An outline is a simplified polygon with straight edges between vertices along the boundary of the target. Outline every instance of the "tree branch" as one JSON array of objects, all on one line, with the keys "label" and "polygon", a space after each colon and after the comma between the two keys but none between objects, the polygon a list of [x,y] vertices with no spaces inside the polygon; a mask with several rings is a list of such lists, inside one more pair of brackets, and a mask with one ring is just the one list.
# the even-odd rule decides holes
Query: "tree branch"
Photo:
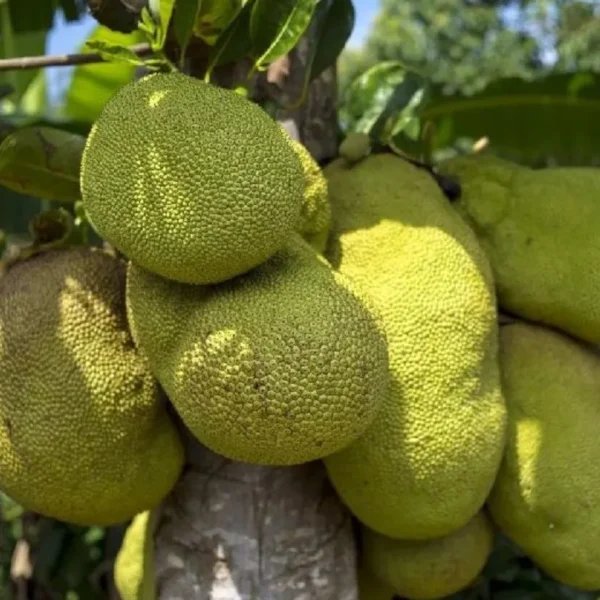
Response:
[{"label": "tree branch", "polygon": [[[69,66],[81,64],[98,63],[107,62],[100,53],[92,52],[88,53],[57,55],[46,55],[0,59],[0,71],[31,69],[60,66]],[[152,50],[149,44],[145,43],[141,43],[128,47],[132,52],[141,57],[152,54]]]}]

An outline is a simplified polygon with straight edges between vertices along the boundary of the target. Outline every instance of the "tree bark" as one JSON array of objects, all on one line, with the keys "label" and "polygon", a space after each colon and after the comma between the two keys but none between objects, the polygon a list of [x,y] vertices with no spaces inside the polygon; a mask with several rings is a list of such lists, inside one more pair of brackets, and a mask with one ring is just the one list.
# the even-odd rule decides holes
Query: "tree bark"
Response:
[{"label": "tree bark", "polygon": [[[351,517],[334,492],[321,461],[294,467],[266,467],[237,463],[219,456],[201,446],[186,431],[188,464],[181,479],[168,499],[163,504],[155,535],[155,566],[157,599],[162,600],[357,600],[356,556]],[[276,117],[293,137],[302,141],[318,161],[325,162],[337,154],[336,71],[330,68],[310,85],[306,100],[298,108],[277,110]],[[253,81],[253,96],[288,105],[301,96],[307,46],[313,42],[310,29],[304,40],[286,59]],[[242,64],[216,74],[218,83],[227,87],[244,78],[239,75],[248,66]]]}]

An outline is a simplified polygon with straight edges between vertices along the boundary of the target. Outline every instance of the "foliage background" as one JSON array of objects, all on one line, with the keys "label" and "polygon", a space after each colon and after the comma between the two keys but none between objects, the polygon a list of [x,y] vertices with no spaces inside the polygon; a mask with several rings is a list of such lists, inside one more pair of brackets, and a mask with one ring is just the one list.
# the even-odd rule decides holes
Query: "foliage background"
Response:
[{"label": "foliage background", "polygon": [[[600,165],[600,3],[590,0],[381,0],[379,11],[363,46],[346,48],[339,61],[340,95],[339,103],[340,135],[353,131],[368,133],[376,140],[390,142],[413,157],[438,160],[452,154],[477,151],[481,146],[533,167],[557,164]],[[112,564],[124,527],[103,529],[76,527],[26,512],[7,497],[0,494],[0,598],[45,600],[117,598],[111,579]],[[22,125],[48,124],[83,136],[111,93],[134,76],[137,66],[130,62],[113,62],[107,65],[88,65],[75,68],[62,97],[49,101],[47,73],[42,70],[0,72],[0,140]],[[455,596],[455,600],[546,600],[559,599],[590,600],[599,594],[584,594],[551,581],[513,546],[501,538],[483,576],[465,593]],[[0,0],[0,57],[44,54],[48,34],[59,15],[70,22],[81,18],[87,9],[83,0]],[[13,244],[27,239],[28,223],[40,210],[58,206],[49,199],[0,186],[0,228]],[[99,26],[92,32],[91,41],[127,46],[143,39],[141,32],[115,32]],[[0,180],[4,167],[0,152]]]}]

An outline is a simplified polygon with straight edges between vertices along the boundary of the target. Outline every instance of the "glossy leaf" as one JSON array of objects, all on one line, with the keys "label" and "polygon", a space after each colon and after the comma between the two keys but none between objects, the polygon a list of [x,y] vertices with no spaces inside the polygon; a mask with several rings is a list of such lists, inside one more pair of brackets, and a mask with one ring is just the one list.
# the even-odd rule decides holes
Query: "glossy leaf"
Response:
[{"label": "glossy leaf", "polygon": [[212,71],[216,66],[236,61],[251,52],[252,47],[252,43],[250,35],[250,22],[254,0],[250,0],[234,20],[219,37],[216,43],[213,47],[209,56],[206,74],[206,81],[210,78]]},{"label": "glossy leaf", "polygon": [[82,152],[85,144],[85,137],[46,127],[35,127],[18,130],[6,137],[0,145],[0,184],[10,189],[43,199],[65,202],[74,202],[80,198],[79,179],[79,172]]},{"label": "glossy leaf", "polygon": [[139,66],[143,64],[143,60],[135,53],[130,49],[124,46],[110,44],[101,40],[91,40],[86,43],[86,48],[99,54],[103,58],[108,61],[113,61],[124,62],[135,66]]},{"label": "glossy leaf", "polygon": [[344,109],[339,112],[345,129],[352,132],[369,133],[374,140],[384,140],[413,126],[417,118],[415,113],[425,97],[426,81],[419,75],[406,69],[401,63],[393,61],[379,63],[359,76],[350,86],[346,95]]},{"label": "glossy leaf", "polygon": [[[121,87],[133,79],[136,67],[133,61],[129,62],[120,62],[79,65],[75,68],[74,73],[70,86],[67,90],[64,107],[64,114],[67,118],[89,123],[95,121],[108,99]],[[87,43],[101,42],[113,46],[125,47],[140,42],[144,40],[144,34],[140,31],[124,34],[112,31],[103,26],[98,26],[88,38]]]},{"label": "glossy leaf", "polygon": [[149,7],[152,14],[157,25],[156,36],[152,44],[154,49],[158,50],[163,48],[171,20],[174,12],[176,1],[174,0],[149,0]]},{"label": "glossy leaf", "polygon": [[[336,61],[346,44],[352,32],[355,22],[355,11],[351,0],[332,0],[327,9],[326,17],[317,37],[317,43],[314,48],[309,80],[313,80]],[[322,0],[316,10],[319,10],[321,4],[326,4]]]},{"label": "glossy leaf", "polygon": [[216,43],[219,37],[229,26],[236,18],[247,4],[249,0],[203,0],[194,27],[194,35],[200,38],[207,44],[212,46]]},{"label": "glossy leaf", "polygon": [[308,27],[319,0],[256,0],[252,11],[250,23],[250,30],[256,69],[262,70],[276,59],[287,54],[297,43]]},{"label": "glossy leaf", "polygon": [[181,55],[181,62],[185,57],[185,53],[191,39],[198,14],[204,0],[177,0],[175,11],[173,17],[173,26],[175,37],[180,47]]},{"label": "glossy leaf", "polygon": [[473,142],[484,137],[488,138],[491,151],[510,159],[534,166],[547,164],[580,165],[600,164],[600,75],[591,73],[554,74],[532,81],[515,78],[497,80],[481,92],[470,96],[457,95],[447,96],[438,89],[423,112],[423,118],[432,121],[436,128],[434,143],[439,155],[463,139]]}]

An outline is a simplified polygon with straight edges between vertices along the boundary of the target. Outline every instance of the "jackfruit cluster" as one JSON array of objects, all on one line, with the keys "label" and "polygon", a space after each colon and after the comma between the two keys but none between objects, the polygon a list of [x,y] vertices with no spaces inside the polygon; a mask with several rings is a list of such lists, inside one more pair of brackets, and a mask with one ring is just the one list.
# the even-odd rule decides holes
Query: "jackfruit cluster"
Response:
[{"label": "jackfruit cluster", "polygon": [[92,226],[118,252],[82,247],[48,249],[10,265],[0,279],[0,488],[30,510],[78,524],[110,524],[133,519],[116,562],[115,579],[123,600],[154,599],[153,538],[160,521],[159,505],[175,486],[185,461],[180,427],[224,458],[252,464],[286,466],[322,460],[335,490],[358,524],[360,600],[435,599],[459,592],[479,579],[500,530],[556,580],[583,590],[600,589],[600,501],[595,432],[600,423],[600,358],[593,344],[600,342],[599,279],[593,267],[600,248],[593,234],[600,223],[600,172],[593,169],[529,169],[492,157],[465,157],[440,164],[439,171],[459,183],[459,198],[449,198],[431,171],[389,152],[373,152],[365,135],[350,139],[340,148],[340,157],[323,167],[257,105],[241,96],[178,73],[149,75],[122,88],[108,103],[88,137],[81,168],[81,197]]}]

